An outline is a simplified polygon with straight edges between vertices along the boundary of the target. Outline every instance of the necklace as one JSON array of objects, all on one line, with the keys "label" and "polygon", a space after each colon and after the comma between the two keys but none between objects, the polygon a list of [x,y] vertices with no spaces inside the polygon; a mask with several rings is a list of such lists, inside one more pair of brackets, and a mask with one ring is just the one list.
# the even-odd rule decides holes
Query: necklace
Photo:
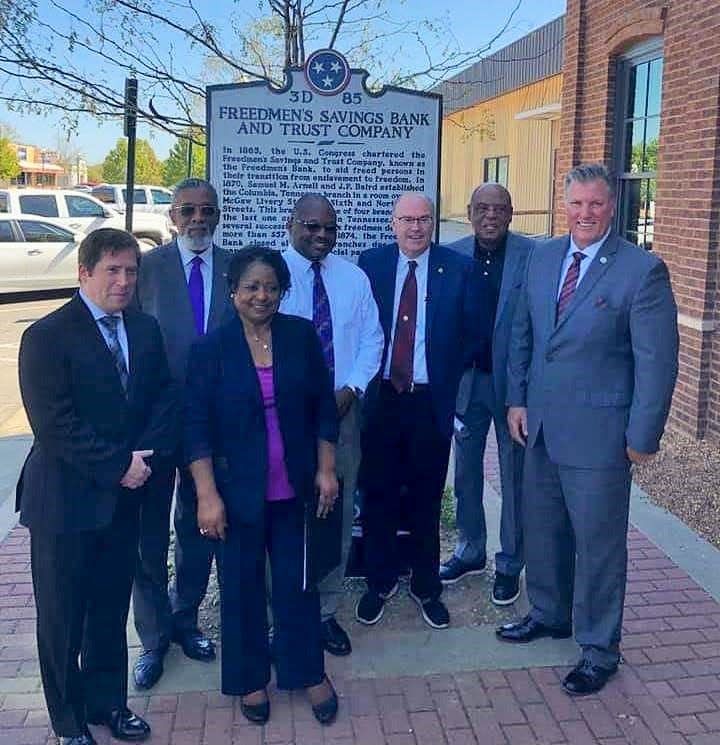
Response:
[{"label": "necklace", "polygon": [[266,342],[260,339],[260,338],[256,333],[254,336],[254,341],[259,344],[261,345],[262,349],[266,352],[270,352],[271,349],[270,340]]}]

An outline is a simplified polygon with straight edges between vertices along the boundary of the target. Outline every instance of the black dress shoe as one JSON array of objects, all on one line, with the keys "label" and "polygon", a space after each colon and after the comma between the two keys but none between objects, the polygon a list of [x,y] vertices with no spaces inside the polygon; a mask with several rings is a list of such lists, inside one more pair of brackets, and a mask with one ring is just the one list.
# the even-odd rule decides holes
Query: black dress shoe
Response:
[{"label": "black dress shoe", "polygon": [[486,560],[469,563],[453,555],[449,560],[440,566],[439,575],[441,582],[446,585],[454,584],[465,577],[484,573],[486,569]]},{"label": "black dress shoe", "polygon": [[610,668],[602,667],[593,664],[586,660],[581,660],[571,672],[564,679],[562,685],[564,690],[569,694],[573,696],[583,696],[592,694],[601,690],[610,678],[619,670],[617,664]]},{"label": "black dress shoe", "polygon": [[335,720],[338,709],[338,700],[337,695],[331,683],[326,676],[325,681],[329,686],[331,690],[331,694],[327,699],[316,705],[311,705],[313,713],[317,721],[323,725],[329,725]]},{"label": "black dress shoe", "polygon": [[124,741],[141,741],[149,737],[151,730],[149,725],[141,718],[133,713],[126,706],[107,713],[97,713],[94,715],[88,715],[88,721],[92,724],[99,725],[103,725],[109,728],[114,738]]},{"label": "black dress shoe", "polygon": [[527,643],[543,637],[548,637],[556,639],[567,638],[571,636],[573,630],[569,627],[553,627],[547,626],[535,620],[529,615],[520,621],[503,625],[496,630],[496,635],[498,639],[509,642],[518,643]]},{"label": "black dress shoe", "polygon": [[333,616],[322,622],[322,638],[324,649],[328,652],[336,656],[347,656],[352,652],[352,648],[350,640],[347,633],[339,624]]},{"label": "black dress shoe", "polygon": [[97,745],[97,742],[88,730],[86,733],[74,736],[59,736],[58,741],[59,745]]},{"label": "black dress shoe", "polygon": [[495,605],[502,606],[511,604],[518,598],[520,593],[519,580],[519,575],[510,575],[501,573],[496,571],[492,595],[492,601]]},{"label": "black dress shoe", "polygon": [[268,700],[258,704],[247,704],[242,702],[242,699],[240,705],[241,712],[249,722],[260,725],[264,724],[268,721],[270,713],[270,704]]},{"label": "black dress shoe", "polygon": [[136,688],[144,690],[150,688],[156,684],[162,675],[164,670],[163,660],[167,651],[167,647],[155,650],[145,650],[138,656],[133,669],[133,677]]},{"label": "black dress shoe", "polygon": [[214,642],[197,629],[192,630],[178,630],[174,632],[173,637],[174,642],[180,645],[185,655],[192,659],[203,661],[209,661],[214,660],[216,655]]}]

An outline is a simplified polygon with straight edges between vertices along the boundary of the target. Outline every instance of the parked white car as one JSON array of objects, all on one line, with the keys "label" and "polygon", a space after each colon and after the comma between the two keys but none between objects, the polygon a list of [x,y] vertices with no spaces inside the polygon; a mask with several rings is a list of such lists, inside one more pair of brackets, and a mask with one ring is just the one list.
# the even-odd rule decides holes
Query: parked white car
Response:
[{"label": "parked white car", "polygon": [[[168,214],[173,198],[173,192],[165,187],[146,185],[134,185],[133,212],[151,212],[161,214]],[[126,185],[120,184],[101,184],[92,188],[91,194],[105,204],[109,205],[124,213],[126,209],[127,195]]]},{"label": "parked white car", "polygon": [[[69,189],[27,189],[11,187],[0,190],[0,216],[5,213],[32,215],[49,218],[69,231],[84,234],[103,227],[125,228],[125,219],[123,215],[90,195]],[[133,234],[146,245],[159,245],[170,241],[176,232],[168,216],[151,213],[138,213],[133,215]]]}]

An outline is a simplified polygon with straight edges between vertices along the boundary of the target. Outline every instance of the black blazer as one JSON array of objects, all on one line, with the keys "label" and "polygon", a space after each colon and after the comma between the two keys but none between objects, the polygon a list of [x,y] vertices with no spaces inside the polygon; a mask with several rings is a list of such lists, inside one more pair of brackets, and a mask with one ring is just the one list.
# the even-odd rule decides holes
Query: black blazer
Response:
[{"label": "black blazer", "polygon": [[19,373],[22,398],[35,439],[21,473],[16,492],[16,509],[20,511],[20,523],[32,529],[56,533],[77,532],[101,528],[110,524],[117,500],[136,498],[138,490],[125,490],[118,484],[130,464],[132,450],[153,449],[158,456],[169,455],[178,444],[177,387],[172,383],[158,325],[151,317],[130,308],[124,312],[130,358],[130,375],[126,397],[107,345],[90,311],[77,293],[67,304],[30,326],[22,336],[19,357]]},{"label": "black blazer", "polygon": [[[236,318],[196,342],[191,349],[187,377],[184,436],[186,463],[206,457],[213,457],[216,484],[224,501],[230,527],[235,522],[250,524],[262,521],[267,484],[268,459],[264,407],[258,377],[240,319]],[[278,313],[272,321],[273,376],[278,415],[289,480],[299,500],[314,500],[314,480],[317,468],[317,439],[336,442],[338,435],[337,411],[332,384],[313,324],[307,320]]]}]

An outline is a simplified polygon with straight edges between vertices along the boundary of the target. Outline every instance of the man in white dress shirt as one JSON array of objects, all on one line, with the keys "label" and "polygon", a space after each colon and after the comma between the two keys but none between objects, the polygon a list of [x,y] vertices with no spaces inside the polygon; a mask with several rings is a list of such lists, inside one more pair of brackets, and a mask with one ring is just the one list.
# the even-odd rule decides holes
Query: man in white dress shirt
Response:
[{"label": "man in white dress shirt", "polygon": [[283,254],[291,273],[291,287],[281,302],[280,311],[309,319],[315,323],[327,363],[334,381],[340,426],[340,436],[336,454],[338,475],[344,482],[342,562],[320,585],[324,646],[327,651],[336,655],[348,655],[352,649],[348,635],[336,621],[335,614],[342,591],[342,584],[352,537],[353,505],[360,454],[358,401],[379,369],[384,341],[377,308],[367,275],[354,264],[333,254],[338,228],[335,209],[327,198],[319,194],[307,193],[296,202],[287,223],[290,246]]}]

